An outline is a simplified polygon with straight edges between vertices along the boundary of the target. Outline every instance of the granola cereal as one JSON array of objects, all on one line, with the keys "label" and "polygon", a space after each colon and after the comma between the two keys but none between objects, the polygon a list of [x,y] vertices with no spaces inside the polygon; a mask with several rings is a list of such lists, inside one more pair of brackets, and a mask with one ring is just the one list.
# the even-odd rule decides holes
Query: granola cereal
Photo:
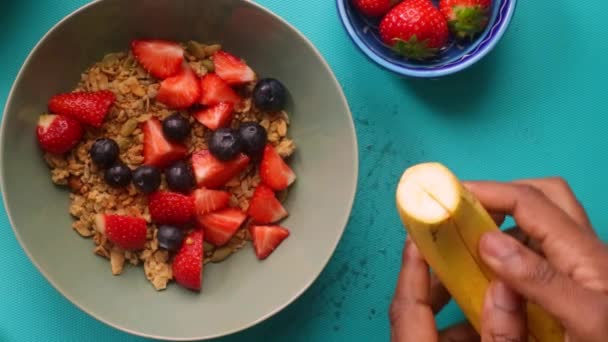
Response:
[{"label": "granola cereal", "polygon": [[[173,254],[159,247],[157,236],[158,226],[151,220],[147,196],[139,191],[132,183],[122,188],[111,187],[104,179],[102,170],[91,160],[90,149],[98,138],[112,138],[119,146],[119,159],[132,170],[144,164],[144,133],[140,125],[152,118],[163,120],[177,111],[156,99],[162,82],[144,69],[132,52],[117,52],[107,54],[99,61],[83,72],[73,92],[111,91],[115,100],[100,127],[86,126],[83,138],[69,152],[62,154],[46,153],[44,157],[49,167],[53,182],[70,190],[71,205],[68,212],[75,218],[72,227],[80,236],[91,240],[94,245],[93,253],[109,260],[109,271],[114,275],[119,275],[135,266],[142,266],[145,276],[156,290],[164,290],[173,279],[172,264]],[[270,112],[257,109],[252,98],[255,82],[236,88],[243,100],[234,107],[235,114],[230,126],[236,129],[243,122],[257,122],[267,130],[268,142],[273,145],[280,156],[286,158],[293,154],[296,146],[288,133],[290,123],[288,113],[284,111]],[[114,244],[95,228],[95,215],[106,213],[142,217],[147,223],[146,243],[142,250],[126,250]],[[261,182],[259,168],[251,164],[247,168],[227,183],[223,188],[230,193],[229,206],[247,211],[256,188]],[[199,78],[216,70],[212,57],[222,49],[220,45],[208,45],[190,41],[184,44],[184,60]],[[241,249],[252,239],[247,228],[249,221],[223,246],[215,246],[208,242],[204,244],[204,264],[222,262]],[[187,119],[192,129],[185,142],[189,153],[207,149],[210,131],[184,109],[180,114]],[[163,178],[159,190],[167,190],[167,181]]]}]

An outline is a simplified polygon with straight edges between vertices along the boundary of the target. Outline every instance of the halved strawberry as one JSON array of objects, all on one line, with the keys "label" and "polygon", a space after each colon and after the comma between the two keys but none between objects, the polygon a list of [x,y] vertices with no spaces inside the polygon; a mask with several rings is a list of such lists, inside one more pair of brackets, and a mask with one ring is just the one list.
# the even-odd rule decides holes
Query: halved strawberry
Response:
[{"label": "halved strawberry", "polygon": [[161,224],[166,224],[181,225],[189,222],[193,215],[195,210],[193,198],[182,194],[166,191],[159,191],[151,194],[148,198],[148,206],[151,219],[154,223]]},{"label": "halved strawberry", "polygon": [[167,78],[161,82],[159,90],[155,99],[171,108],[180,109],[188,108],[199,101],[201,96],[201,92],[200,83],[195,73],[187,65],[183,65],[181,70],[174,76]]},{"label": "halved strawberry", "polygon": [[204,234],[202,230],[193,230],[184,240],[180,249],[176,254],[173,260],[172,267],[173,277],[178,284],[186,288],[196,291],[200,291],[202,282],[203,272],[203,264],[204,246],[203,242]]},{"label": "halved strawberry", "polygon": [[146,240],[147,225],[145,220],[143,218],[117,215],[110,215],[98,214],[95,218],[96,229],[107,237],[109,241],[121,248],[129,250],[136,250],[144,248]]},{"label": "halved strawberry", "polygon": [[286,228],[274,225],[276,226],[250,226],[249,229],[253,242],[255,253],[259,260],[264,260],[291,234]]},{"label": "halved strawberry", "polygon": [[241,100],[240,96],[221,78],[218,75],[211,73],[204,75],[201,81],[201,87],[202,91],[201,104],[209,106],[217,105],[222,102],[227,102],[234,105],[240,102]]},{"label": "halved strawberry", "polygon": [[47,114],[45,115],[41,115],[38,122],[36,133],[39,144],[42,149],[48,152],[56,154],[61,154],[70,150],[79,142],[83,135],[84,131],[79,122],[72,118],[62,115],[53,115]]},{"label": "halved strawberry", "polygon": [[280,191],[285,189],[295,181],[296,177],[295,173],[293,171],[270,144],[267,144],[264,150],[263,158],[260,164],[260,176],[263,182],[271,188],[277,191]]},{"label": "halved strawberry", "polygon": [[272,189],[261,183],[256,189],[250,202],[248,211],[248,215],[251,216],[256,223],[263,224],[274,223],[288,216],[288,213],[276,197]]},{"label": "halved strawberry", "polygon": [[239,209],[235,208],[229,208],[210,213],[197,218],[198,223],[203,227],[205,234],[205,240],[216,246],[222,246],[226,244],[237,231],[243,223],[247,217],[247,215]]},{"label": "halved strawberry", "polygon": [[212,190],[205,188],[201,188],[194,191],[191,196],[194,200],[195,210],[195,214],[198,216],[202,216],[211,212],[226,208],[229,204],[231,195],[227,191]]},{"label": "halved strawberry", "polygon": [[187,156],[188,150],[184,145],[168,141],[163,135],[162,126],[159,120],[155,118],[152,118],[143,123],[142,130],[144,135],[143,140],[143,146],[144,164],[151,165],[158,167],[164,167],[178,160],[182,159]]},{"label": "halved strawberry", "polygon": [[202,124],[211,130],[215,130],[222,127],[229,125],[232,120],[233,116],[234,106],[232,103],[224,102],[219,103],[219,104],[206,108],[201,109],[193,114],[196,119]]},{"label": "halved strawberry", "polygon": [[100,127],[115,100],[115,96],[111,91],[103,90],[105,91],[85,92],[78,92],[59,94],[54,96],[49,100],[48,107],[51,113],[65,115],[73,118],[81,123],[96,127]]},{"label": "halved strawberry", "polygon": [[140,64],[153,76],[157,78],[164,79],[176,75],[180,71],[183,60],[184,51],[181,45],[172,41],[158,40],[135,40],[131,42],[131,49],[133,54]]},{"label": "halved strawberry", "polygon": [[202,150],[192,155],[192,165],[198,186],[202,186],[213,189],[221,187],[246,168],[250,160],[250,158],[243,154],[241,154],[234,159],[226,162],[221,161],[212,156],[209,150]]},{"label": "halved strawberry", "polygon": [[251,68],[242,60],[224,51],[218,51],[213,57],[215,68],[215,72],[230,85],[235,85],[255,81],[255,74]]}]

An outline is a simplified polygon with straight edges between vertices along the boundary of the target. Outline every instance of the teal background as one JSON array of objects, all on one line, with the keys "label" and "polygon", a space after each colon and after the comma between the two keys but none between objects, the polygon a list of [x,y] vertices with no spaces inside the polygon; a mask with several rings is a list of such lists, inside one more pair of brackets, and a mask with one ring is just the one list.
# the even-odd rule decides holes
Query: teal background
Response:
[{"label": "teal background", "polygon": [[[393,190],[403,169],[417,162],[433,160],[445,163],[462,178],[508,180],[516,178],[561,175],[567,179],[587,209],[602,238],[608,239],[605,192],[608,188],[608,178],[605,174],[608,163],[608,106],[605,83],[608,75],[608,29],[603,15],[608,12],[608,2],[597,0],[574,2],[565,0],[545,1],[520,1],[510,28],[493,52],[473,68],[454,76],[436,81],[401,79],[370,63],[351,43],[340,25],[333,0],[284,1],[280,0],[258,1],[289,21],[311,39],[328,61],[342,85],[351,106],[359,140],[360,158],[359,190],[347,230],[334,256],[321,276],[303,296],[282,312],[254,328],[218,341],[263,340],[322,341],[387,341],[389,336],[387,312],[400,264],[400,254],[405,235],[394,208]],[[0,214],[0,274],[4,279],[0,302],[0,341],[145,341],[113,329],[95,320],[79,310],[54,290],[29,261],[12,233],[6,215]],[[3,107],[14,78],[28,53],[47,30],[64,16],[88,1],[82,0],[26,0],[5,2],[0,13],[0,103]],[[451,304],[438,318],[442,326],[463,318],[456,307]]]}]

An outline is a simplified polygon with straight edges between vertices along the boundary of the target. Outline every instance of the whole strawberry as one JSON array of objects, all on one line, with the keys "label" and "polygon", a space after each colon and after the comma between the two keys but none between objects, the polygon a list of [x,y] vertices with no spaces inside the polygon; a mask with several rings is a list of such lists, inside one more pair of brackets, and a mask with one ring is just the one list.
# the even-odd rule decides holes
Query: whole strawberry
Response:
[{"label": "whole strawberry", "polygon": [[447,22],[441,13],[433,5],[430,0],[407,0],[391,9],[388,13],[382,20],[379,27],[380,36],[384,43],[390,46],[399,54],[408,58],[420,60],[435,56],[441,48],[445,46],[448,40],[449,34]]},{"label": "whole strawberry", "polygon": [[451,31],[457,38],[472,38],[477,34],[483,31],[488,24],[491,4],[491,0],[441,0],[439,6],[440,10],[447,20]]},{"label": "whole strawberry", "polygon": [[75,120],[69,117],[61,115],[42,115],[39,119],[36,132],[39,144],[42,149],[48,152],[56,154],[61,154],[67,152],[75,146],[83,136],[84,132],[80,124]]},{"label": "whole strawberry", "polygon": [[364,15],[370,17],[379,17],[387,13],[394,5],[401,0],[353,0],[353,4],[358,11]]}]

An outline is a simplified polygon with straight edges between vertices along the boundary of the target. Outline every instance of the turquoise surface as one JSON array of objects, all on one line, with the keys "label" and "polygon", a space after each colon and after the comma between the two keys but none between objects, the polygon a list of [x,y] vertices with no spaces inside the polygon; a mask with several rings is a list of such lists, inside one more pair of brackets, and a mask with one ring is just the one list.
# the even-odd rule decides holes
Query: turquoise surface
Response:
[{"label": "turquoise surface", "polygon": [[[261,340],[322,341],[387,341],[389,334],[387,312],[400,263],[400,254],[405,235],[394,208],[393,190],[403,169],[417,162],[435,160],[447,164],[463,178],[508,180],[516,178],[561,175],[567,179],[587,209],[602,238],[608,239],[608,218],[605,214],[608,158],[608,107],[604,83],[608,75],[608,32],[603,14],[608,12],[608,2],[597,0],[578,2],[559,0],[548,2],[520,1],[511,27],[495,50],[475,67],[461,74],[437,81],[400,79],[374,65],[355,49],[339,24],[333,0],[290,1],[259,0],[266,6],[289,21],[313,41],[332,67],[343,87],[352,108],[360,146],[360,171],[359,190],[348,228],[331,262],[313,286],[291,306],[266,322],[220,341]],[[0,301],[0,341],[144,341],[99,323],[76,308],[51,287],[32,265],[17,243],[4,213],[0,217],[0,272],[4,280]],[[0,32],[0,103],[3,107],[13,81],[25,57],[43,34],[60,19],[87,1],[81,0],[27,0],[4,2],[0,17],[3,28]],[[440,315],[441,326],[463,318],[456,307],[452,305]]]}]

